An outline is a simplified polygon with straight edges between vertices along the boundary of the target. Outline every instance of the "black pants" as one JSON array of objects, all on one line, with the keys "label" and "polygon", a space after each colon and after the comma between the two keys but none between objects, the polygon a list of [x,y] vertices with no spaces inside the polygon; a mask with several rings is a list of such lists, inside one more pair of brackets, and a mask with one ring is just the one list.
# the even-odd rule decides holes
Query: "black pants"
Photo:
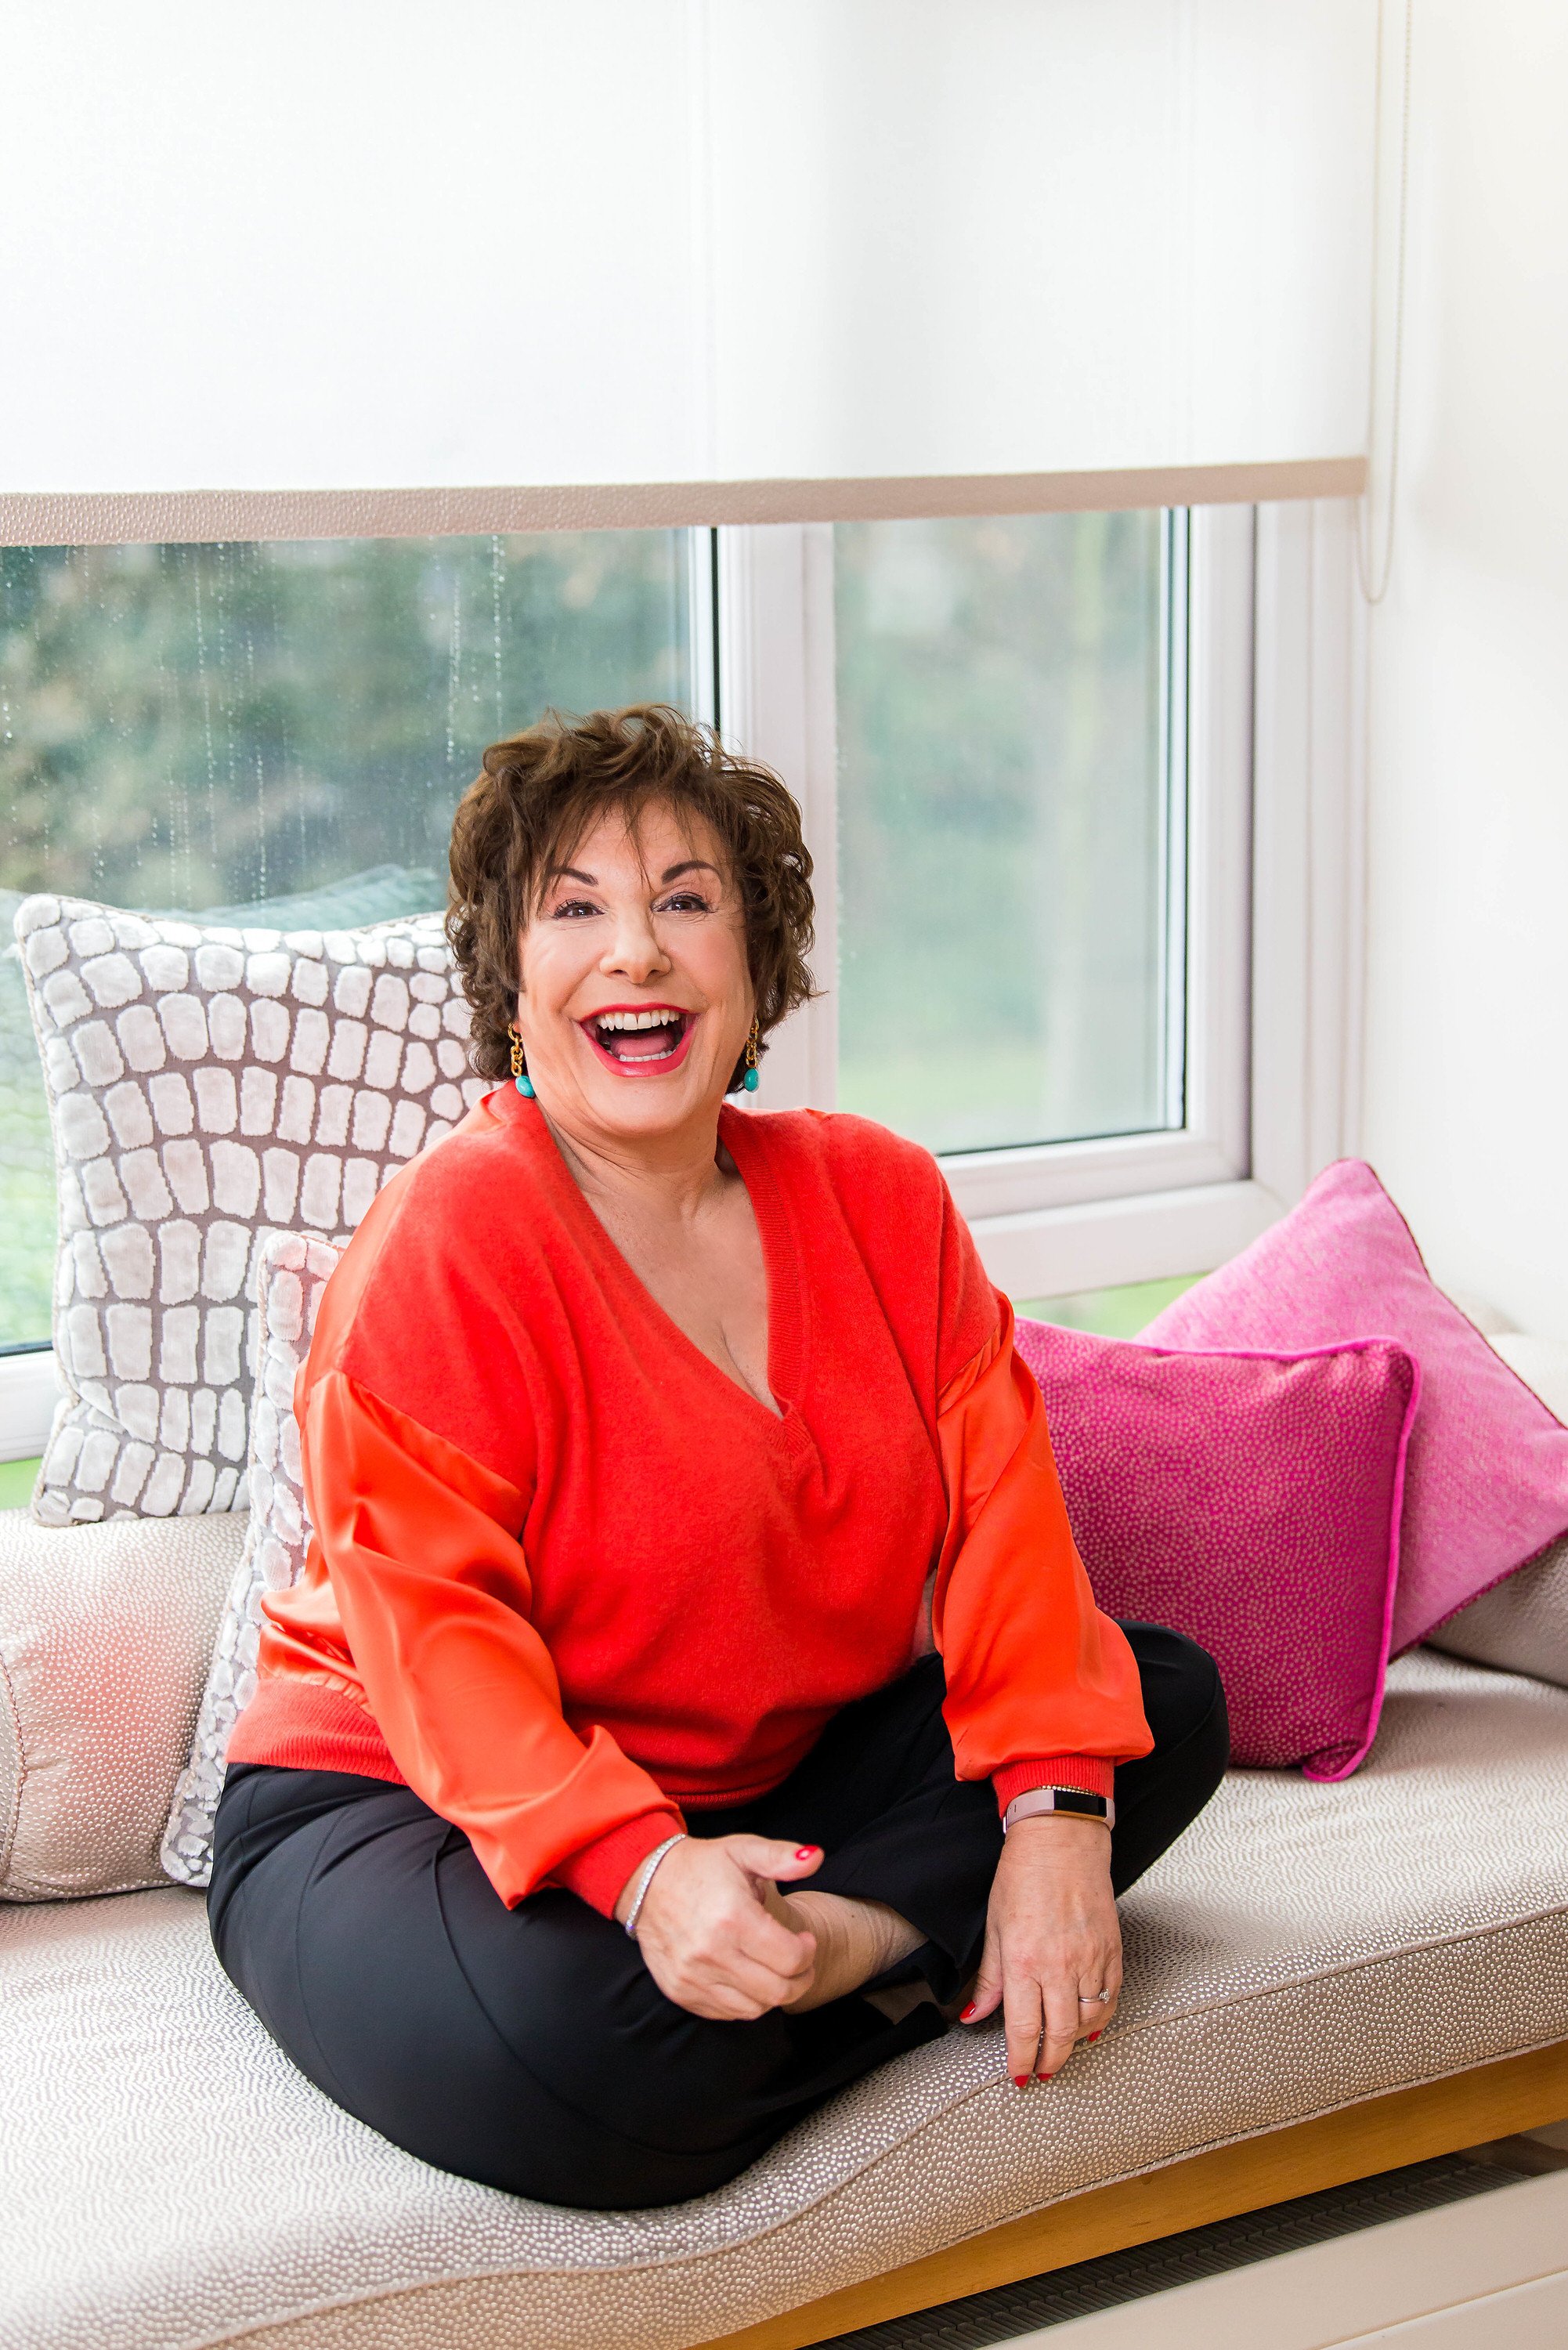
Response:
[{"label": "black pants", "polygon": [[[565,1890],[544,1890],[509,1910],[492,1889],[465,1837],[405,1787],[346,1773],[236,1765],[220,1804],[208,1915],[221,1962],[275,2038],[325,2094],[397,2144],[444,2169],[550,2202],[589,2208],[635,2208],[683,2200],[726,2183],[836,2090],[946,2028],[934,2004],[920,2003],[897,2026],[856,1994],[799,2017],[779,2010],[751,2022],[704,2022],[664,1998],[623,1929]],[[932,1656],[887,1689],[842,1711],[791,1778],[763,1800],[692,1820],[704,1836],[747,1831],[826,1848],[812,1887],[888,1903],[929,1939],[884,1981],[925,1976],[940,2000],[950,1999],[977,1967],[1002,1833],[990,1784],[959,1782],[942,1714],[943,1669]],[[1117,1772],[1112,1880],[1123,1891],[1171,1844],[1215,1790],[1229,1753],[1224,1701],[1212,1659],[1178,1633],[1137,1623],[1125,1627],[1138,1661],[1154,1752]]]}]

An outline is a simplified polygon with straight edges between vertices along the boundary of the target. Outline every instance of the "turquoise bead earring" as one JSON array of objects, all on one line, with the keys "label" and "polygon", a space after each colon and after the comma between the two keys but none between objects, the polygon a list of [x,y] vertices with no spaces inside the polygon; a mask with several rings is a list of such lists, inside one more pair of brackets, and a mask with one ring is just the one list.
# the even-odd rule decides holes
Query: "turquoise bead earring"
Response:
[{"label": "turquoise bead earring", "polygon": [[525,1070],[521,1035],[514,1025],[510,1025],[508,1033],[511,1038],[511,1067],[517,1091],[525,1098],[535,1098],[535,1089]]},{"label": "turquoise bead earring", "polygon": [[742,1081],[745,1091],[754,1093],[759,1087],[758,1049],[760,1039],[760,1022],[754,1017],[745,1046],[745,1068]]}]

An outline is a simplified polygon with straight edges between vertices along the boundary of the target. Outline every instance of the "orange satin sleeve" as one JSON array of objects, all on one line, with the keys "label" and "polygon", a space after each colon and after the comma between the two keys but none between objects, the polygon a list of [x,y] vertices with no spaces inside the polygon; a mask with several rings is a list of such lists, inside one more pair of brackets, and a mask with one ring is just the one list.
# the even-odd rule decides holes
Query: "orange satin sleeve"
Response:
[{"label": "orange satin sleeve", "polygon": [[1154,1744],[1142,1708],[1138,1669],[1120,1627],[1098,1611],[1073,1539],[1037,1384],[1013,1351],[1012,1306],[998,1294],[1000,1320],[992,1336],[938,1396],[938,1436],[950,1514],[932,1594],[932,1629],[947,1674],[946,1716],[961,1779],[993,1778],[1002,1806],[1030,1786],[1061,1783],[1110,1794],[1115,1763],[1146,1755]]},{"label": "orange satin sleeve", "polygon": [[678,1808],[600,1726],[584,1742],[564,1719],[556,1667],[529,1617],[530,1581],[519,1539],[525,1498],[496,1474],[334,1369],[310,1385],[302,1423],[305,1489],[316,1533],[298,1603],[280,1607],[271,1638],[286,1648],[289,1616],[309,1611],[309,1586],[328,1578],[353,1664],[388,1748],[410,1786],[438,1814],[463,1830],[501,1898],[512,1907],[547,1879],[566,1885],[607,1914],[639,1860],[683,1823]]}]

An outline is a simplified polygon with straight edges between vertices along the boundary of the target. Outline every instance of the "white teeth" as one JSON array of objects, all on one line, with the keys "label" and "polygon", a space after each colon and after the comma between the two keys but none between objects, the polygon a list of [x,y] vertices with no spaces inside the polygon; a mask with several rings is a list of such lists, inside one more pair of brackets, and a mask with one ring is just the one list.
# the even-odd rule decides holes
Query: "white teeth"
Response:
[{"label": "white teeth", "polygon": [[614,1012],[594,1016],[594,1024],[601,1028],[617,1031],[632,1031],[679,1024],[681,1014],[668,1008],[638,1013]]}]

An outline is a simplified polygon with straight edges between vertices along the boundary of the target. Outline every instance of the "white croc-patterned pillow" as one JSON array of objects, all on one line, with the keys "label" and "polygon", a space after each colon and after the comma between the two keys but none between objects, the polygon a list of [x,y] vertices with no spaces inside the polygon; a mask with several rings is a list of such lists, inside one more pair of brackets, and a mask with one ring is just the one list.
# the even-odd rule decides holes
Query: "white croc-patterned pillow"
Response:
[{"label": "white croc-patterned pillow", "polygon": [[470,1017],[438,913],[337,931],[213,927],[45,895],[24,900],[15,919],[45,1071],[58,1168],[60,1232],[54,1319],[56,1353],[66,1388],[44,1459],[33,1507],[45,1523],[224,1510],[239,1505],[255,1334],[246,1322],[260,1242],[275,1229],[349,1235],[387,1179],[450,1128],[486,1088],[468,1063]]},{"label": "white croc-patterned pillow", "polygon": [[309,1350],[320,1295],[342,1252],[318,1236],[275,1233],[263,1245],[258,1271],[259,1360],[251,1419],[248,1473],[252,1512],[244,1545],[219,1628],[188,1763],[177,1785],[161,1856],[165,1871],[180,1882],[204,1886],[210,1879],[213,1827],[234,1724],[254,1693],[263,1595],[289,1587],[301,1573],[311,1532],[302,1485],[299,1438],[292,1405],[296,1377]]}]

